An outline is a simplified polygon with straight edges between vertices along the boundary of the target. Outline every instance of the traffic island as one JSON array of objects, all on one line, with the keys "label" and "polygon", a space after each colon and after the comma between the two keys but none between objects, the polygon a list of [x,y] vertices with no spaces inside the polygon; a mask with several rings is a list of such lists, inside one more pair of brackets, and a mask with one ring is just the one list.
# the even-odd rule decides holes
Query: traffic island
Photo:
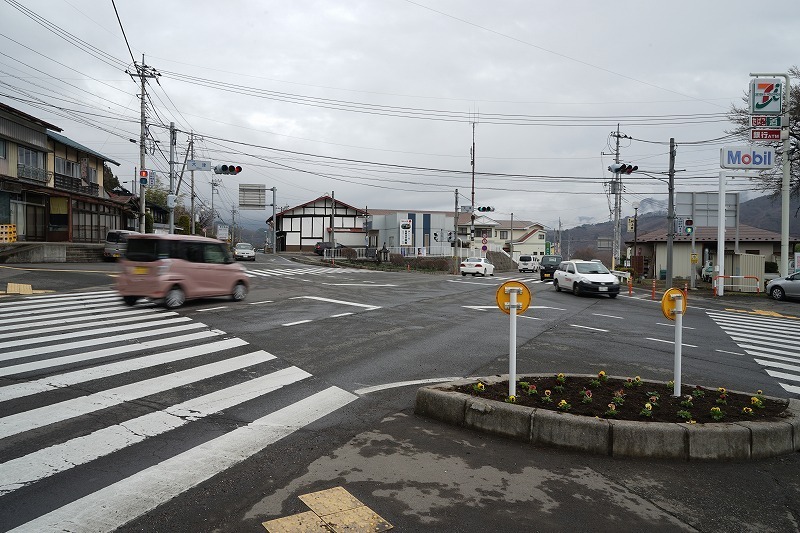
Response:
[{"label": "traffic island", "polygon": [[[476,380],[461,380],[423,387],[417,391],[415,406],[416,414],[458,426],[529,443],[535,446],[547,446],[615,457],[635,457],[683,460],[687,461],[702,460],[720,461],[731,460],[755,460],[787,454],[800,450],[800,400],[790,399],[786,408],[777,418],[771,420],[701,423],[620,420],[569,413],[499,401],[459,392],[457,388],[482,383],[490,385],[508,381],[508,375]],[[567,379],[590,379],[589,375],[570,375]],[[648,382],[648,385],[668,386],[666,382]],[[784,402],[788,400],[772,397],[762,397],[768,400]],[[552,375],[536,374],[528,377],[552,377]],[[730,390],[730,394],[747,394]]]}]

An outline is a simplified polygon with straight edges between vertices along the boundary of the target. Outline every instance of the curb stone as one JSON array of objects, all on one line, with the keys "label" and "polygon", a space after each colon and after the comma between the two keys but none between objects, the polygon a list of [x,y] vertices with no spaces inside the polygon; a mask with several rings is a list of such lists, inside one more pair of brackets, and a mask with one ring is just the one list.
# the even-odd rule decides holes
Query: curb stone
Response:
[{"label": "curb stone", "polygon": [[[595,454],[623,457],[718,461],[763,459],[800,451],[800,400],[789,399],[785,420],[762,422],[712,423],[698,425],[664,422],[617,421],[577,415],[483,399],[454,391],[455,386],[477,381],[470,379],[421,387],[416,394],[415,413],[450,424],[530,443],[535,446],[552,446]],[[480,379],[485,383],[507,381],[508,375]],[[531,374],[531,376],[549,376],[552,374]],[[572,375],[576,377],[585,377],[589,375]],[[769,397],[781,401],[786,399]]]}]

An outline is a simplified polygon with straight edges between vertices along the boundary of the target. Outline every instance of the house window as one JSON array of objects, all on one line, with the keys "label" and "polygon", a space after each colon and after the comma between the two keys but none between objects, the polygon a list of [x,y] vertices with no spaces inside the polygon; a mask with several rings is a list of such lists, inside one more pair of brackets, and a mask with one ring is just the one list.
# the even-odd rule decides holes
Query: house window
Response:
[{"label": "house window", "polygon": [[748,254],[757,255],[761,255],[761,254],[760,250],[745,250],[745,253]]},{"label": "house window", "polygon": [[0,139],[0,159],[6,159],[7,157],[7,152],[6,141],[2,139]]},{"label": "house window", "polygon": [[540,240],[544,240],[546,236],[544,233],[540,233],[539,235],[538,233],[538,237]]},{"label": "house window", "polygon": [[79,163],[72,162],[59,157],[55,157],[55,173],[66,176],[77,178],[79,177],[80,167]]},{"label": "house window", "polygon": [[18,164],[33,168],[44,169],[44,154],[40,152],[19,145],[18,150]]},{"label": "house window", "polygon": [[507,239],[508,237],[508,231],[501,230],[499,233],[499,238],[502,239]]}]

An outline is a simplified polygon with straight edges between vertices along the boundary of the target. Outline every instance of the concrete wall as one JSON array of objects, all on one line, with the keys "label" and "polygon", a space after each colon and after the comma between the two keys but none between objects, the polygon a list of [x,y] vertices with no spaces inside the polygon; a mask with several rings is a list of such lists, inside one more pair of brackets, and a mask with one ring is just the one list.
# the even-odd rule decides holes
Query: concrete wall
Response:
[{"label": "concrete wall", "polygon": [[101,262],[103,258],[103,244],[50,243],[20,242],[16,243],[6,243],[0,244],[0,263],[8,264],[41,263]]}]

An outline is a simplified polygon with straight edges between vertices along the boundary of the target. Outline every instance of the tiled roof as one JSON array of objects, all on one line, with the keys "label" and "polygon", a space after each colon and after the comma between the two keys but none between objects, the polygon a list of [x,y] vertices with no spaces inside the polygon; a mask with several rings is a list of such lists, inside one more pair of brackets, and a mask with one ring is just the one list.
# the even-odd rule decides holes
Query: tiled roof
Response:
[{"label": "tiled roof", "polygon": [[[739,226],[738,239],[741,242],[781,242],[781,235],[775,232],[740,224]],[[694,236],[695,242],[717,242],[718,231],[717,227],[699,227],[695,226]],[[638,243],[655,242],[667,242],[667,230],[665,228],[644,234],[637,235],[636,239]],[[680,234],[675,234],[673,238],[673,242],[692,242],[692,235]],[[734,241],[736,238],[736,232],[735,228],[726,228],[725,237],[725,241]],[[800,241],[800,237],[790,235],[789,240],[795,242]],[[633,236],[626,235],[626,242],[633,243],[634,241]]]},{"label": "tiled roof", "polygon": [[94,156],[104,161],[110,162],[117,166],[121,164],[107,157],[64,136],[49,130],[47,132],[47,136],[57,142],[76,149],[80,151]]}]

